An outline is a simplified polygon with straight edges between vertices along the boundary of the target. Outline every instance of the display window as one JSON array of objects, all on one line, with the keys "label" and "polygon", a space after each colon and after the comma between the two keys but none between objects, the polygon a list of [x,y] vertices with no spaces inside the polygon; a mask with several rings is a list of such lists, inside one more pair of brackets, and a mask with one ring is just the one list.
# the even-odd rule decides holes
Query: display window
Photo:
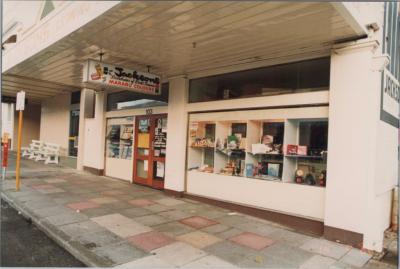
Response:
[{"label": "display window", "polygon": [[112,111],[128,109],[144,108],[151,107],[166,106],[168,105],[168,101],[169,83],[163,83],[161,86],[161,95],[151,95],[130,91],[120,91],[107,94],[107,111]]},{"label": "display window", "polygon": [[230,121],[226,120],[204,121],[196,119],[189,122],[188,161],[188,170],[193,171],[204,172],[228,176],[235,176],[263,180],[318,186],[326,186],[326,172],[328,129],[328,119],[284,119],[262,119],[258,117],[254,119],[247,119]]},{"label": "display window", "polygon": [[266,67],[236,72],[206,77],[201,78],[191,79],[189,85],[189,103],[223,100],[239,98],[257,97],[317,91],[325,90],[329,90],[330,68],[330,58],[315,59]]},{"label": "display window", "polygon": [[124,118],[118,118],[108,119],[107,123],[106,144],[106,158],[126,159],[132,159],[132,147],[134,136],[134,128],[133,117],[126,117]]}]

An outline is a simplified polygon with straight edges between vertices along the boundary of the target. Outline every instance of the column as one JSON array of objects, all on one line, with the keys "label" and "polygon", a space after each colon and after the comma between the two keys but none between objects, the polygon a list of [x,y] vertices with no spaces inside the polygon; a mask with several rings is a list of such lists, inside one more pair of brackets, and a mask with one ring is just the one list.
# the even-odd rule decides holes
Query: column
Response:
[{"label": "column", "polygon": [[94,92],[94,97],[93,95],[95,101],[92,105],[94,108],[93,114],[85,119],[84,137],[84,144],[83,148],[84,152],[83,165],[85,169],[95,174],[99,175],[103,175],[104,171],[104,159],[105,137],[105,98],[106,96],[104,91],[100,92]]},{"label": "column", "polygon": [[166,153],[165,182],[165,189],[176,192],[183,192],[185,189],[185,175],[186,153],[187,127],[188,115],[187,117],[186,106],[188,99],[188,79],[184,76],[180,76],[169,79],[168,122],[167,144]]},{"label": "column", "polygon": [[[390,187],[380,189],[381,183],[383,182],[379,158],[385,159],[385,156],[380,156],[379,143],[380,139],[385,139],[380,132],[380,114],[381,70],[376,70],[374,59],[379,53],[377,41],[368,40],[335,46],[331,56],[330,94],[329,107],[329,131],[326,196],[324,228],[324,236],[329,239],[373,250],[381,251],[382,247],[383,232],[387,225],[386,217],[389,221],[390,207]],[[390,170],[396,167],[385,167]]]},{"label": "column", "polygon": [[85,106],[86,100],[86,96],[87,90],[82,88],[81,93],[80,104],[79,125],[78,143],[77,164],[77,170],[83,170],[83,166],[84,150],[83,151],[84,141],[85,117],[85,113],[84,113],[86,105]]}]

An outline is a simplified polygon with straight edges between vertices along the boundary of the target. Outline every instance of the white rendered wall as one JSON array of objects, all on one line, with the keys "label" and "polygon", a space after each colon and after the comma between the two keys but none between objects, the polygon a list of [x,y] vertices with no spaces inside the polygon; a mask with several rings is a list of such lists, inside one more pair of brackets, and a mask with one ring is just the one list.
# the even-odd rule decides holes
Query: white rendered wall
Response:
[{"label": "white rendered wall", "polygon": [[71,101],[70,93],[58,95],[52,98],[45,99],[42,103],[41,111],[40,132],[40,140],[46,142],[53,143],[57,144],[61,146],[61,154],[65,156],[68,151],[69,124],[70,118],[70,99]]},{"label": "white rendered wall", "polygon": [[183,77],[177,77],[169,80],[169,91],[168,112],[168,116],[166,156],[165,179],[165,189],[177,191],[184,191],[186,152],[187,126],[188,117],[186,110],[186,105],[188,98],[188,80]]},{"label": "white rendered wall", "polygon": [[105,135],[105,92],[95,92],[95,113],[94,118],[85,118],[84,134],[83,161],[83,166],[88,167],[99,169],[104,169],[104,157]]},{"label": "white rendered wall", "polygon": [[339,48],[332,53],[331,62],[328,156],[327,179],[325,213],[325,225],[363,234],[364,238],[363,247],[380,252],[382,248],[383,230],[388,227],[390,214],[390,194],[397,171],[393,173],[397,168],[397,141],[394,132],[382,126],[380,119],[380,71],[375,69],[373,60],[375,56],[379,55],[378,43],[372,42],[356,45],[350,45],[344,48]]}]

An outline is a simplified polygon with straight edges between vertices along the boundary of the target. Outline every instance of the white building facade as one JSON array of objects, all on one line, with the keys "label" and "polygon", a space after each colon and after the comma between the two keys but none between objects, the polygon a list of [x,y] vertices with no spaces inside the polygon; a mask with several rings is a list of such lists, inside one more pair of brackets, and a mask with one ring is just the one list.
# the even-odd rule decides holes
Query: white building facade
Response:
[{"label": "white building facade", "polygon": [[[382,251],[383,233],[390,225],[393,189],[397,186],[398,172],[400,48],[399,3],[364,3],[206,2],[55,2],[47,1],[30,7],[22,20],[11,12],[16,9],[25,10],[24,2],[11,2],[4,8],[11,14],[3,24],[4,39],[16,33],[17,43],[5,45],[3,52],[3,74],[2,95],[12,97],[21,89],[26,91],[29,104],[41,106],[39,140],[60,144],[64,155],[77,156],[77,168],[164,190],[168,193],[216,204],[296,227],[306,232],[322,235],[329,239],[376,251]],[[88,72],[87,62],[93,59],[93,73]],[[157,85],[146,93],[146,86]],[[111,86],[108,76],[115,80]]]}]

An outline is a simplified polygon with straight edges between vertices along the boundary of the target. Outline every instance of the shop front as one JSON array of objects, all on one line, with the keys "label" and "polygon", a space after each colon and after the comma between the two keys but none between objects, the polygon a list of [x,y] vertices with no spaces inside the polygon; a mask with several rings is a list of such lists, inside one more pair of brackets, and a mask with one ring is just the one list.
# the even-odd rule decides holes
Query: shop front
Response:
[{"label": "shop front", "polygon": [[[366,3],[200,2],[138,2],[73,3],[43,21],[16,45],[6,50],[3,71],[16,81],[5,89],[11,94],[23,87],[22,77],[36,78],[36,84],[56,83],[61,91],[48,92],[38,87],[26,89],[27,97],[43,101],[43,111],[55,111],[61,107],[47,97],[58,95],[68,85],[81,89],[78,130],[70,135],[79,141],[69,141],[77,155],[77,168],[162,190],[166,193],[205,201],[252,214],[324,236],[329,239],[377,251],[382,250],[383,233],[389,226],[392,191],[397,182],[398,170],[398,84],[399,76],[397,43],[398,7],[395,3]],[[43,134],[52,133],[55,125],[45,125],[42,120]]]},{"label": "shop front", "polygon": [[105,147],[105,156],[104,174],[108,176],[148,186],[159,189],[163,189],[164,185],[164,176],[166,152],[167,120],[166,107],[168,104],[168,84],[164,83],[161,87],[161,95],[151,95],[126,90],[114,92],[110,91],[107,95],[105,118],[106,124]]}]

